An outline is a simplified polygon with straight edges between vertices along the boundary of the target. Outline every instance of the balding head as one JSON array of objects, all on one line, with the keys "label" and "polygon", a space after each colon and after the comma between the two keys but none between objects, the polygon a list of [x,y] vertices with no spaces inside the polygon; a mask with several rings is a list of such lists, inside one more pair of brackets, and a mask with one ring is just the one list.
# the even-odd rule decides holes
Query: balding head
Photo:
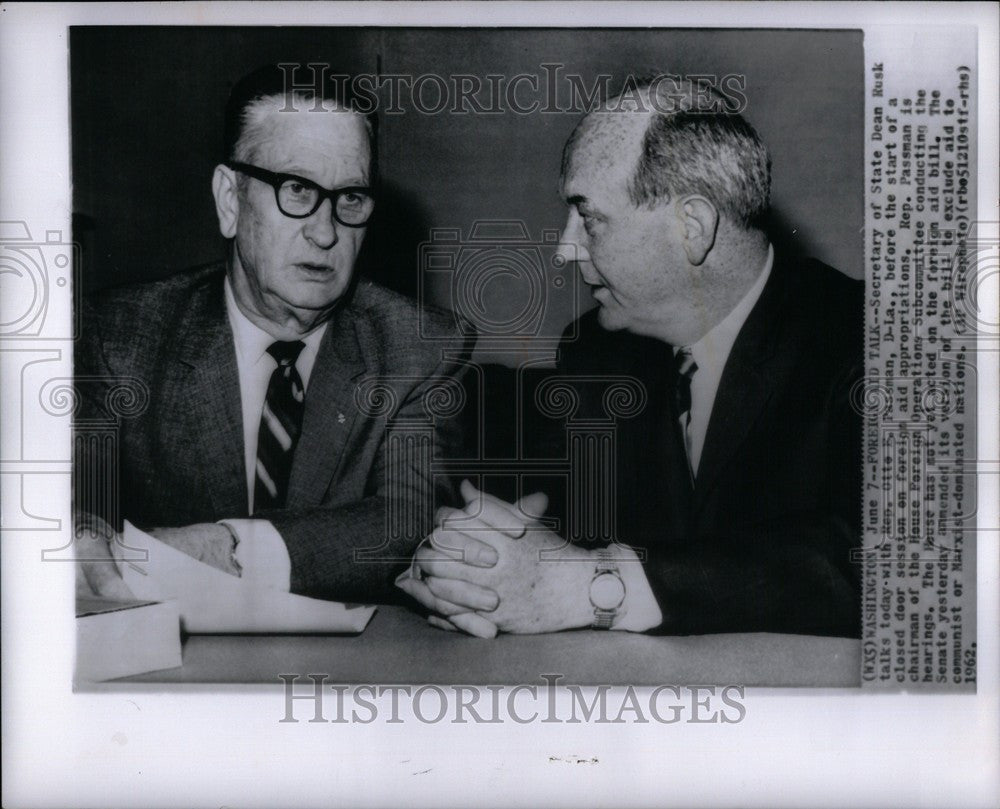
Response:
[{"label": "balding head", "polygon": [[751,286],[767,255],[768,242],[759,224],[768,206],[768,159],[762,144],[745,120],[723,108],[706,90],[681,82],[667,87],[662,83],[636,88],[611,100],[585,118],[571,135],[563,152],[561,192],[570,209],[561,242],[564,258],[575,261],[600,308],[599,317],[602,326],[657,337],[673,345],[689,345],[722,320]]},{"label": "balding head", "polygon": [[705,86],[661,75],[655,82],[641,85],[611,99],[585,117],[567,141],[563,154],[562,171],[564,178],[574,164],[591,161],[607,165],[621,161],[631,164],[626,188],[633,205],[656,205],[687,194],[700,195],[712,203],[723,218],[744,229],[760,228],[769,208],[770,186],[770,156],[755,130],[737,113],[727,108],[727,99]]}]

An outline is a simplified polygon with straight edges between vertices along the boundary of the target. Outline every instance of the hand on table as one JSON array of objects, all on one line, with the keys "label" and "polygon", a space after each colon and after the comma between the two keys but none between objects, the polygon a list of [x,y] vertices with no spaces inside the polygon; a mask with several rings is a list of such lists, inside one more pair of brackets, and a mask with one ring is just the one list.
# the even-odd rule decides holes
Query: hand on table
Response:
[{"label": "hand on table", "polygon": [[133,600],[134,596],[122,579],[112,554],[111,543],[120,541],[120,535],[105,521],[99,517],[88,514],[77,515],[74,521],[74,544],[76,564],[75,578],[76,582],[75,589],[78,596],[97,596],[122,600]]},{"label": "hand on table", "polygon": [[[122,537],[104,519],[86,513],[75,520],[76,576],[76,590],[79,595],[92,595],[127,600],[135,598],[122,579],[114,557],[124,558],[128,550],[124,545]],[[227,526],[211,523],[181,527],[152,529],[149,533],[162,542],[200,561],[236,576],[241,573],[233,558],[233,539]],[[120,552],[116,553],[111,543],[118,543]]]},{"label": "hand on table", "polygon": [[[498,530],[513,538],[523,536],[527,524],[534,516],[543,514],[548,500],[543,494],[528,495],[513,505],[479,491],[467,481],[462,481],[461,492],[466,504],[463,509],[442,508],[436,513],[435,530],[424,541],[447,554],[457,563],[483,567],[495,566],[498,557],[495,548],[478,538],[486,531]],[[429,582],[415,560],[410,568],[397,579],[397,585],[433,614],[428,619],[433,626],[452,631],[459,629],[478,637],[493,638],[498,631],[494,623],[473,611],[478,607],[493,609],[499,601],[494,591],[455,579],[441,579]]]},{"label": "hand on table", "polygon": [[398,580],[399,587],[437,615],[428,620],[442,628],[459,628],[482,637],[491,637],[499,630],[515,633],[547,632],[590,625],[594,612],[589,600],[589,585],[594,570],[592,553],[572,545],[544,527],[534,518],[542,514],[548,500],[541,494],[527,496],[513,505],[479,492],[467,481],[461,486],[466,508],[444,512],[439,526],[415,555],[413,568],[421,577],[405,576]]}]

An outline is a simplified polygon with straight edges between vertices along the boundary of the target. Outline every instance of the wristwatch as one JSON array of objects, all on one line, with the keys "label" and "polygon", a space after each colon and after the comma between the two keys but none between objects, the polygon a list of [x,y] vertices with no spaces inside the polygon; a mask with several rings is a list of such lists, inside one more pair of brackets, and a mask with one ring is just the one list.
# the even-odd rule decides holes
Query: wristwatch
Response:
[{"label": "wristwatch", "polygon": [[594,611],[593,629],[610,629],[619,613],[619,609],[625,600],[626,592],[624,583],[612,554],[609,549],[600,549],[598,553],[598,559],[593,579],[590,584],[589,595]]}]

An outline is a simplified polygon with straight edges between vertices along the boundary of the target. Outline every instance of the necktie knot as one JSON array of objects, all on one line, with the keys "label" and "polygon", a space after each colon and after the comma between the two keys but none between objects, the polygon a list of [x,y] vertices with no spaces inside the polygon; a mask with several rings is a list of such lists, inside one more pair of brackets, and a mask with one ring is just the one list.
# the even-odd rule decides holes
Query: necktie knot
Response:
[{"label": "necktie knot", "polygon": [[304,347],[303,341],[276,341],[267,348],[267,352],[273,357],[280,367],[286,368],[294,364]]}]

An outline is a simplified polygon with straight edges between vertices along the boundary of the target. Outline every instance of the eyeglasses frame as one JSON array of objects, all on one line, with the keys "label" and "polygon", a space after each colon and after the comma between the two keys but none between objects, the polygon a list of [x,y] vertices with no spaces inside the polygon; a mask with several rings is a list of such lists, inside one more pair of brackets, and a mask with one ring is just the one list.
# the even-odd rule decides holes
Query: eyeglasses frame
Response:
[{"label": "eyeglasses frame", "polygon": [[[340,224],[346,227],[359,228],[367,226],[371,215],[363,222],[355,224],[343,221],[337,214],[337,198],[344,194],[361,192],[375,200],[371,186],[347,186],[331,189],[327,189],[313,181],[295,174],[275,172],[250,164],[238,161],[226,161],[225,165],[232,170],[239,172],[272,186],[277,207],[284,216],[294,219],[305,219],[313,215],[322,205],[325,199],[330,198],[334,219]],[[290,214],[281,205],[279,197],[281,186],[290,179],[317,190],[319,194],[316,206],[307,214]]]}]

